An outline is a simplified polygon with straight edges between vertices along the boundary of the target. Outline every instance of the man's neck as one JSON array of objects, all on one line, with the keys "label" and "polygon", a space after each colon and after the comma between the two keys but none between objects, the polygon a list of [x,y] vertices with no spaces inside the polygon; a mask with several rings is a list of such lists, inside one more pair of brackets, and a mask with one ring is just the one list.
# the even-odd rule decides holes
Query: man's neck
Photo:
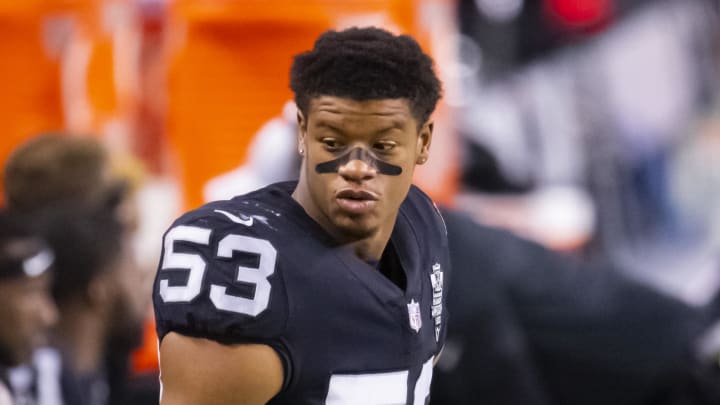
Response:
[{"label": "man's neck", "polygon": [[[371,237],[348,243],[347,245],[352,248],[356,255],[361,259],[368,262],[379,262],[389,241],[393,228],[385,227],[387,229],[381,229]],[[396,221],[392,221],[393,225]]]}]

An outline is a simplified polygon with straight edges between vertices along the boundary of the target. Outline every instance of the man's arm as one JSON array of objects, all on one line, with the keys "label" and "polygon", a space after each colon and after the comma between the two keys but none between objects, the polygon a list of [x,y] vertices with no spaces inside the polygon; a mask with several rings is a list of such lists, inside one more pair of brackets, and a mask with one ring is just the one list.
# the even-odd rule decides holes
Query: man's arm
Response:
[{"label": "man's arm", "polygon": [[160,346],[160,361],[162,388],[161,405],[199,405],[222,404],[245,405],[264,404],[280,391],[283,381],[283,366],[277,353],[270,346],[258,344],[225,345],[206,339],[188,337],[170,331],[163,339]]}]

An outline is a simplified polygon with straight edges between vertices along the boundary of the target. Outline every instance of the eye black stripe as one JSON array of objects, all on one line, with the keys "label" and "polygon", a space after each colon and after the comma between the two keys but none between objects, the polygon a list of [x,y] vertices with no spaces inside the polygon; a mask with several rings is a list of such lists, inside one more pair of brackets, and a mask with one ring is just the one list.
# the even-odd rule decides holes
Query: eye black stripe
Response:
[{"label": "eye black stripe", "polygon": [[396,176],[402,174],[402,168],[398,166],[382,161],[370,151],[364,148],[356,147],[347,152],[335,159],[316,165],[316,172],[321,174],[326,173],[336,173],[342,165],[346,164],[352,160],[360,160],[372,167],[376,169],[379,173],[387,175]]}]

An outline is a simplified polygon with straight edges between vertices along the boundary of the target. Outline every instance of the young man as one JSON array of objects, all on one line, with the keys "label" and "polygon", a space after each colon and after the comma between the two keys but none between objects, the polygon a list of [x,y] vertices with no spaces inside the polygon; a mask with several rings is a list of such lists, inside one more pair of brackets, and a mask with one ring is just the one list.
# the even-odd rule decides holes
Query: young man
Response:
[{"label": "young man", "polygon": [[53,263],[53,255],[43,242],[32,233],[24,223],[4,211],[0,211],[0,325],[0,399],[0,404],[11,404],[7,368],[29,362],[34,350],[46,342],[48,329],[57,321],[58,316],[56,307],[50,293],[51,272],[49,271]]},{"label": "young man", "polygon": [[429,118],[440,96],[440,83],[433,71],[432,62],[412,38],[372,28],[323,33],[311,51],[296,56],[290,75],[298,111],[298,150],[303,159],[298,183],[279,183],[227,201],[213,202],[180,217],[167,232],[153,294],[160,345],[163,405],[202,404],[426,404],[434,364],[445,338],[445,274],[448,270],[447,240],[443,222],[430,199],[411,184],[415,165],[427,161],[433,126]]}]

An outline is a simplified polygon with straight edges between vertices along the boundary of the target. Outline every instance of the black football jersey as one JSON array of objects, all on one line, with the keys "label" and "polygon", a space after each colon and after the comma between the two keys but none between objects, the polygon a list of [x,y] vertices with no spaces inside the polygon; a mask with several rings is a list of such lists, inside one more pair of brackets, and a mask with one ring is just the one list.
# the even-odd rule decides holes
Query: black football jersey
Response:
[{"label": "black football jersey", "polygon": [[400,266],[404,276],[404,289],[373,266],[357,257],[352,250],[340,246],[290,197],[296,182],[275,184],[232,200],[213,202],[180,217],[166,233],[161,262],[155,282],[153,298],[159,339],[171,331],[226,343],[262,343],[274,348],[282,360],[285,371],[284,387],[269,404],[360,404],[364,405],[427,404],[434,358],[439,352],[445,339],[446,319],[445,301],[448,265],[446,230],[439,214],[430,199],[414,186],[402,205],[387,249],[393,249],[394,260],[381,261]]}]

